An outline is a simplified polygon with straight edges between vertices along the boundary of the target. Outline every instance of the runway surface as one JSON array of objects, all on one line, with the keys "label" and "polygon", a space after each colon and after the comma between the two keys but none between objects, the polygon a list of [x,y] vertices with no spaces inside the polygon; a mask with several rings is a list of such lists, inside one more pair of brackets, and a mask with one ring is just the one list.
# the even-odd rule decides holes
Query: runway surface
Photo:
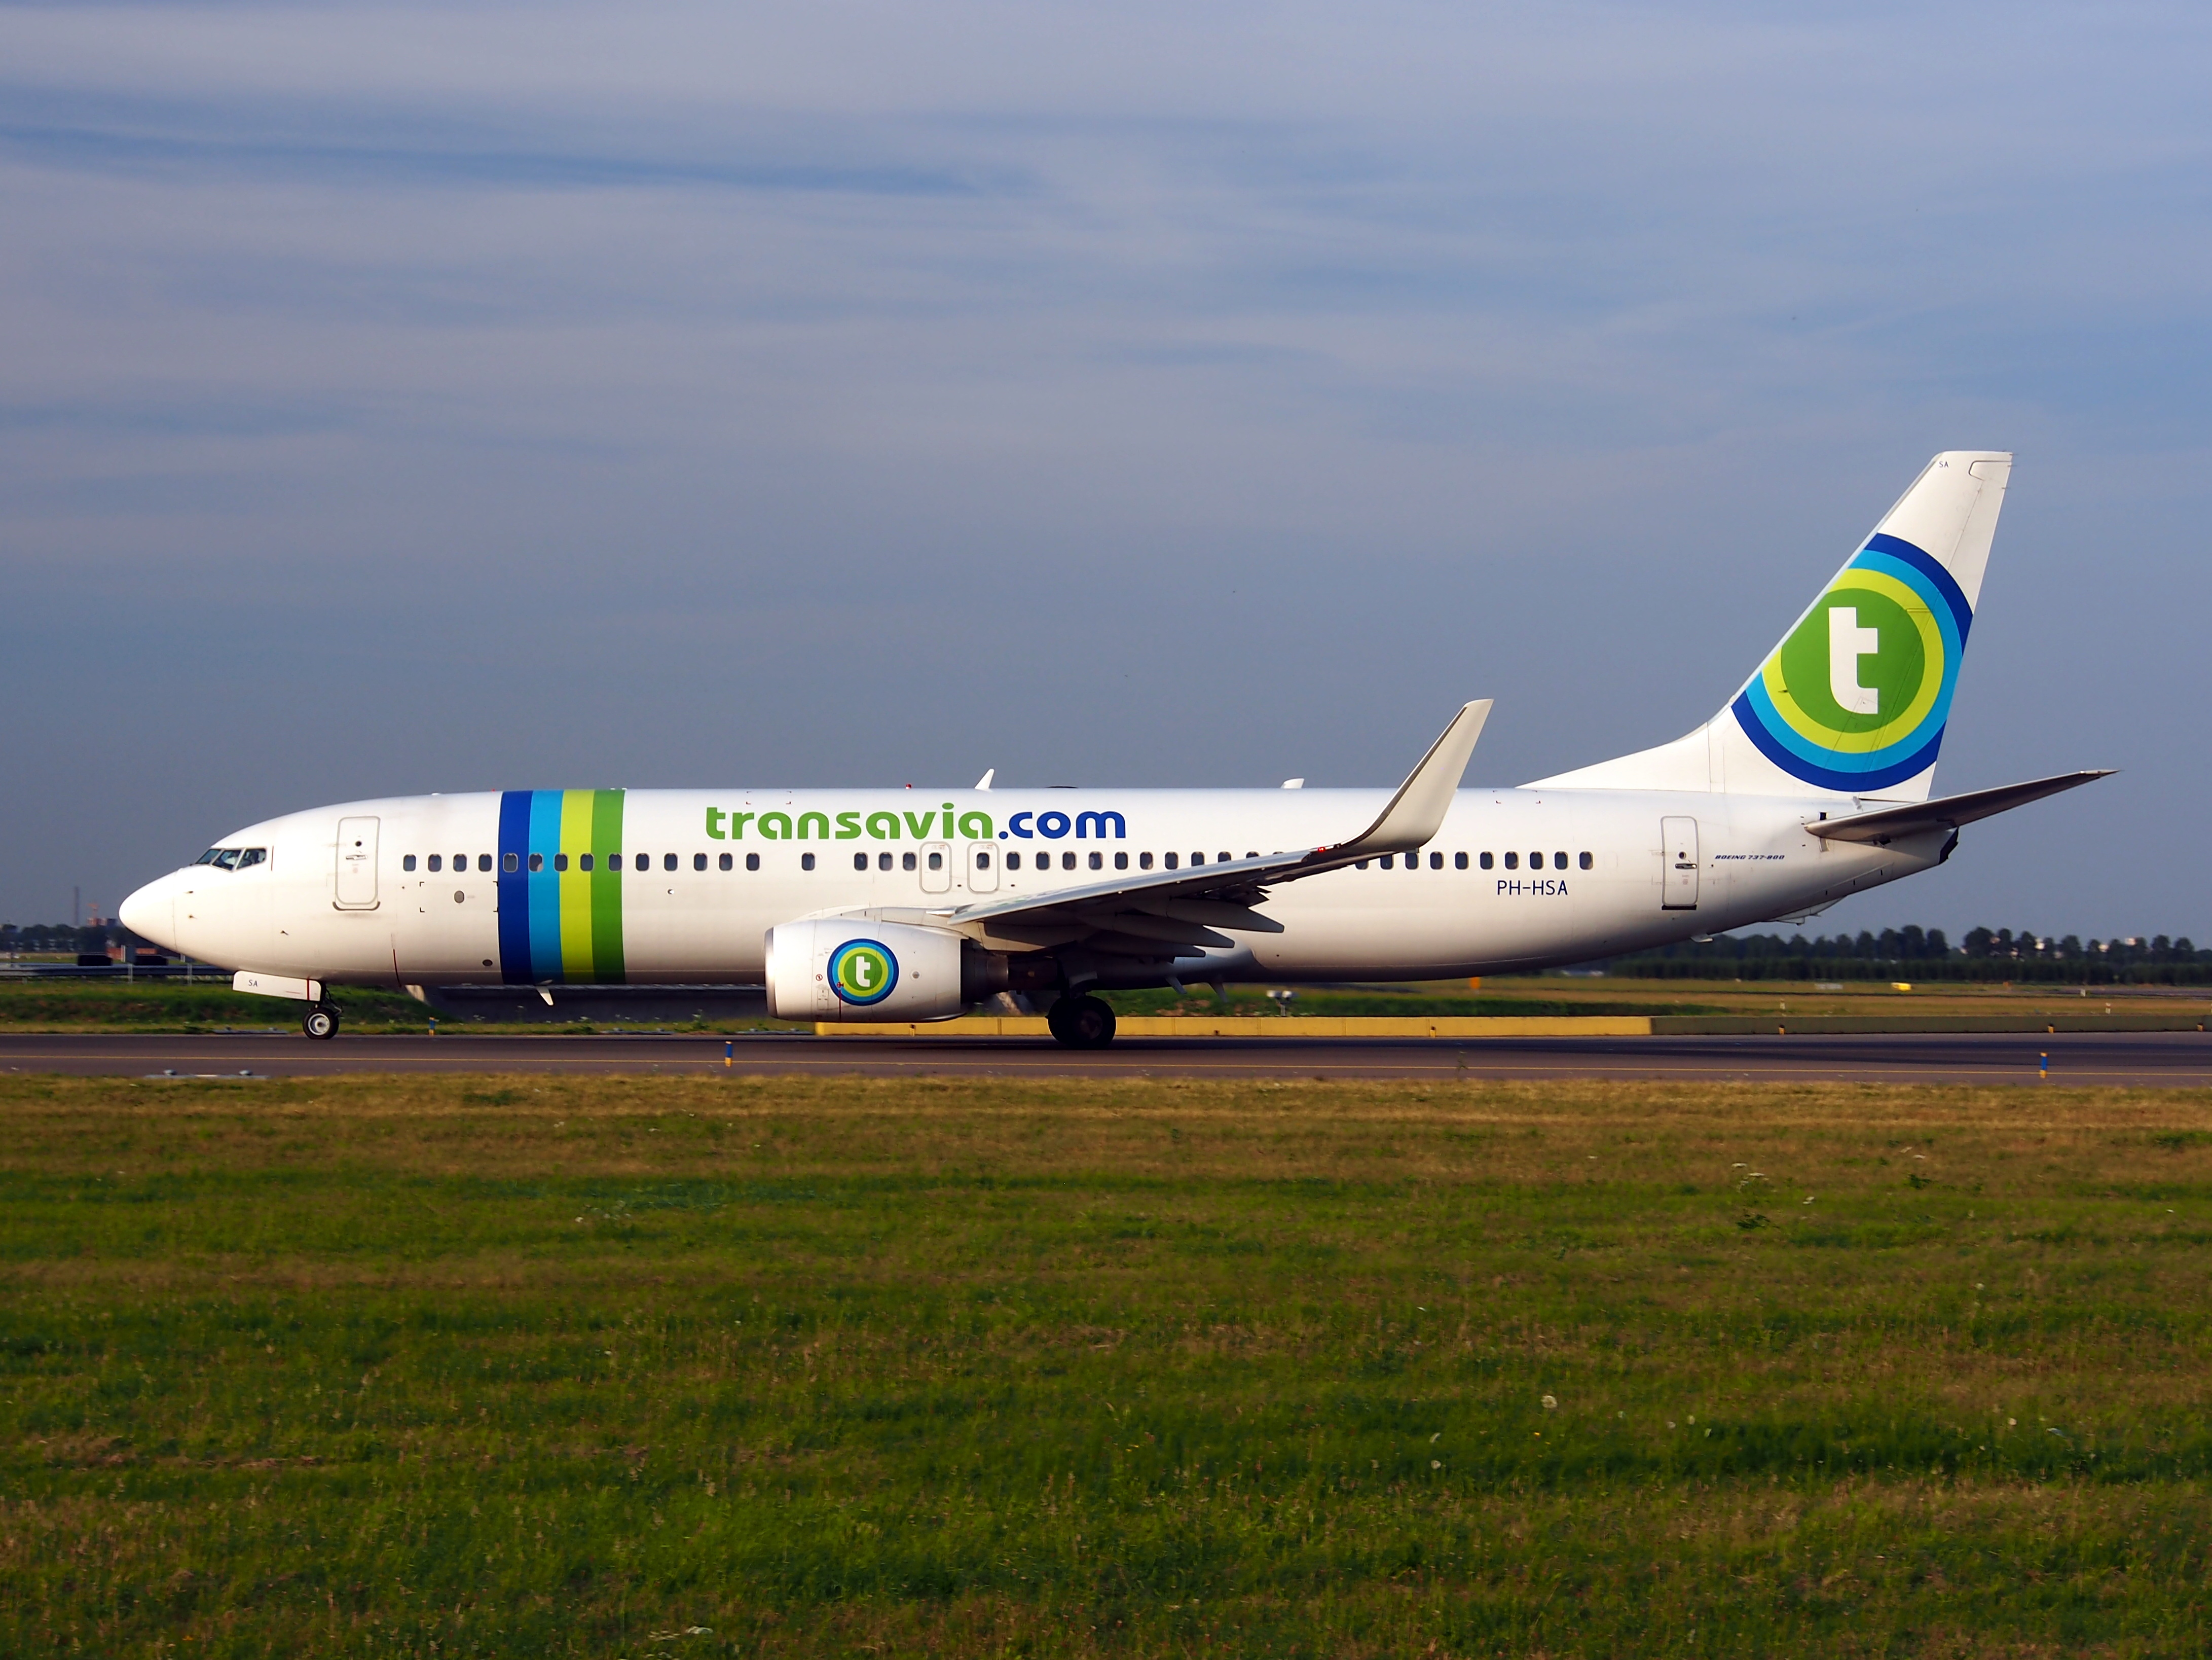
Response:
[{"label": "runway surface", "polygon": [[877,1076],[1206,1076],[1284,1078],[1618,1078],[2037,1084],[2045,1056],[2053,1084],[2212,1086],[2212,1036],[2197,1032],[1510,1038],[1473,1040],[1266,1039],[1121,1039],[1102,1052],[1066,1051],[1048,1039],[831,1037],[765,1034],[735,1038],[726,1068],[724,1038],[685,1035],[417,1037],[349,1036],[319,1043],[291,1032],[184,1036],[123,1035],[0,1036],[0,1068],[12,1073],[240,1078],[406,1072],[823,1074]]}]

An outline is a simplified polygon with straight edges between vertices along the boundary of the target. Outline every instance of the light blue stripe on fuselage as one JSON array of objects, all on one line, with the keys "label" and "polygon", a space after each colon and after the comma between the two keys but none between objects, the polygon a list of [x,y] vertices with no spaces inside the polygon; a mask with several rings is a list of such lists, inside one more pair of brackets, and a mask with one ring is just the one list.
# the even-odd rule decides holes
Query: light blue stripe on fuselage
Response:
[{"label": "light blue stripe on fuselage", "polygon": [[543,867],[531,873],[528,879],[530,952],[532,979],[539,982],[562,978],[559,876],[554,866],[554,854],[560,848],[563,791],[533,791],[531,806],[529,845],[543,860]]}]

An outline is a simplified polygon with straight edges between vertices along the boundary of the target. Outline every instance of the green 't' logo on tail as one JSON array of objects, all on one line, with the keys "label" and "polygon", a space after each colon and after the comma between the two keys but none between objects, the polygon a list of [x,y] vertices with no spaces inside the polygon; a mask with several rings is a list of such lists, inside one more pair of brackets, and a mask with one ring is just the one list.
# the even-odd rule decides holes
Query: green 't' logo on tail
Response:
[{"label": "green 't' logo on tail", "polygon": [[1820,787],[1852,794],[1879,790],[1911,777],[1935,764],[1972,613],[1950,574],[1923,550],[1893,536],[1877,533],[1838,577],[1735,701],[1733,709],[1744,733],[1775,763],[1796,777]]}]

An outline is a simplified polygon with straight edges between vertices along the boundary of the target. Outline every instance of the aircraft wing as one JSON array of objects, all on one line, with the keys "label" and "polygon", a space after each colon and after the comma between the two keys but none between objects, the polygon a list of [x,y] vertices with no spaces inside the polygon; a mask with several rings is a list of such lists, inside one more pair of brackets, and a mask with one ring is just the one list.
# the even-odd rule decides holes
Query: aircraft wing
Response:
[{"label": "aircraft wing", "polygon": [[1117,954],[1173,958],[1178,946],[1228,946],[1235,943],[1217,928],[1279,933],[1282,925],[1254,909],[1267,899],[1267,885],[1307,878],[1364,860],[1420,847],[1435,836],[1443,824],[1492,706],[1486,698],[1463,705],[1373,824],[1346,842],[1220,862],[1183,870],[1117,873],[1111,881],[928,910],[930,921],[1012,946],[1041,946],[1077,943]]},{"label": "aircraft wing", "polygon": [[2115,769],[2090,769],[1918,803],[1909,804],[1805,824],[1806,830],[1820,838],[1881,845],[1900,837],[1933,830],[1950,830],[2111,775]]}]

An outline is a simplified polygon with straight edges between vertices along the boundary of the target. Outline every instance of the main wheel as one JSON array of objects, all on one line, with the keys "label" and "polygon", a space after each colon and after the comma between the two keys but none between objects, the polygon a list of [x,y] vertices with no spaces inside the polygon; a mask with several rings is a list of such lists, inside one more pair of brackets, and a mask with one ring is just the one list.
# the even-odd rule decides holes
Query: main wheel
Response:
[{"label": "main wheel", "polygon": [[338,1010],[334,1005],[325,1003],[313,1006],[303,1018],[302,1027],[305,1036],[311,1039],[326,1040],[335,1037],[339,1029],[340,1020]]},{"label": "main wheel", "polygon": [[1066,1046],[1081,1049],[1103,1049],[1111,1043],[1115,1032],[1115,1017],[1110,1006],[1094,995],[1061,998],[1054,1004],[1047,1017],[1049,1029],[1056,1040]]}]

